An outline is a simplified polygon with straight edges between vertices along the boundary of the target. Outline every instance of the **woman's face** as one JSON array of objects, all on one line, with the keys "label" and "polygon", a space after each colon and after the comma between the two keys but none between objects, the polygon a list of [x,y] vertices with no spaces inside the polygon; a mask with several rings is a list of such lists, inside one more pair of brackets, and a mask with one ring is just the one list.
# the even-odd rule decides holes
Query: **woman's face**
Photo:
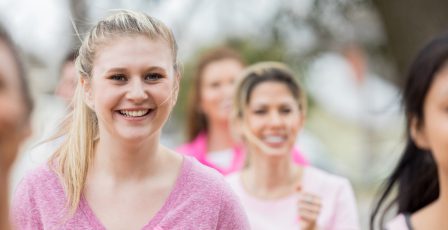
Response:
[{"label": "woman's face", "polygon": [[[298,106],[298,103],[287,86],[283,83],[272,81],[268,81],[257,84],[252,91],[250,95],[250,99],[245,112],[245,122],[247,129],[256,139],[254,143],[256,147],[265,146],[269,149],[268,153],[261,148],[263,153],[276,155],[283,154],[289,154],[293,147],[298,133],[302,126],[303,122],[303,116]],[[246,138],[250,143],[252,138]]]},{"label": "woman's face", "polygon": [[431,150],[439,167],[447,173],[448,173],[448,65],[445,65],[436,75],[425,99],[423,108],[424,120],[419,128],[415,122],[412,124],[413,132],[413,137],[418,146],[422,148]]},{"label": "woman's face", "polygon": [[27,119],[28,117],[23,94],[19,77],[19,72],[18,67],[9,48],[6,43],[0,40],[0,120],[0,167],[4,167],[9,168],[16,156],[20,143],[29,133],[29,126]]},{"label": "woman's face", "polygon": [[87,104],[94,110],[98,119],[100,138],[105,136],[132,141],[140,141],[159,134],[161,128],[167,119],[176,100],[179,80],[179,76],[173,67],[173,58],[169,44],[162,39],[151,40],[144,36],[127,36],[115,38],[97,48],[97,52],[93,63],[92,76],[90,81],[81,80],[85,90]]},{"label": "woman's face", "polygon": [[234,84],[237,79],[244,68],[241,63],[236,60],[228,58],[230,59],[224,59],[212,62],[205,67],[202,73],[200,92],[201,97],[200,100],[200,108],[207,118],[208,122],[226,122],[228,121],[232,106],[232,99],[234,91]]}]

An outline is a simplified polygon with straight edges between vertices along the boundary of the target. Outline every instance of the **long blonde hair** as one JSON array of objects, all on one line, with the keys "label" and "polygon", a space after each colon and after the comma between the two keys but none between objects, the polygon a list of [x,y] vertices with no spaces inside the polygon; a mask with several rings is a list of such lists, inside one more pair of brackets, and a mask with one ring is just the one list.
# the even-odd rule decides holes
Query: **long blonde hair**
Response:
[{"label": "long blonde hair", "polygon": [[[74,213],[78,207],[85,184],[88,170],[93,159],[95,142],[99,139],[98,132],[98,123],[94,111],[90,109],[84,101],[84,91],[81,85],[78,83],[72,103],[73,105],[73,110],[66,118],[62,124],[60,129],[55,137],[64,137],[64,141],[52,156],[49,162],[51,168],[58,174],[62,181],[67,197],[67,205],[70,215]],[[76,62],[76,66],[80,76],[85,80],[90,81],[93,67],[93,62],[97,50],[105,42],[118,37],[142,35],[147,37],[152,40],[161,39],[167,41],[171,49],[173,59],[173,67],[176,72],[178,71],[177,46],[174,36],[171,30],[160,21],[150,16],[143,13],[126,10],[121,10],[101,20],[91,29],[82,42]]]}]

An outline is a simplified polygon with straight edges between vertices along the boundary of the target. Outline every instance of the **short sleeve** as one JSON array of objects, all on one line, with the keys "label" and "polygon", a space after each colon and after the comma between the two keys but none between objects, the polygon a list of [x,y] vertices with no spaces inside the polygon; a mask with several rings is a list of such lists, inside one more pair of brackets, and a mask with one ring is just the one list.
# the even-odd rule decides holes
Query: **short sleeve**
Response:
[{"label": "short sleeve", "polygon": [[245,230],[250,229],[248,220],[243,208],[239,200],[227,184],[224,181],[223,184],[221,200],[218,223],[216,229],[223,230],[227,229],[238,230]]}]

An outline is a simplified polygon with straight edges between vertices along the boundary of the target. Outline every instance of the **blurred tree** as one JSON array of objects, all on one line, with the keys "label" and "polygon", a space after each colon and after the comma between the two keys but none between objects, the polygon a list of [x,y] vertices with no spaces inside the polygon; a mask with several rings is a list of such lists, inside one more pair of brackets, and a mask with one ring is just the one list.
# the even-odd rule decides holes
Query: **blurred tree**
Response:
[{"label": "blurred tree", "polygon": [[440,33],[448,31],[448,1],[444,0],[373,0],[382,18],[387,36],[387,47],[389,53],[395,62],[398,69],[399,75],[395,79],[395,83],[402,85],[405,79],[406,70],[417,52],[430,38]]}]

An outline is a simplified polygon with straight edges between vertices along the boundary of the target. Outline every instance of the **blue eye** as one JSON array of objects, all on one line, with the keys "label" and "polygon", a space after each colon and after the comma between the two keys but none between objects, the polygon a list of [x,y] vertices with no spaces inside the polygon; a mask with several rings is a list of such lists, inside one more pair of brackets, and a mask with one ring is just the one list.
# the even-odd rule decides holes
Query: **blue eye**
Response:
[{"label": "blue eye", "polygon": [[158,80],[164,77],[160,74],[156,73],[151,73],[146,75],[145,76],[145,80],[154,81]]},{"label": "blue eye", "polygon": [[112,80],[121,81],[125,81],[127,80],[125,76],[126,75],[119,74],[115,74],[117,75],[113,75],[109,78]]}]

